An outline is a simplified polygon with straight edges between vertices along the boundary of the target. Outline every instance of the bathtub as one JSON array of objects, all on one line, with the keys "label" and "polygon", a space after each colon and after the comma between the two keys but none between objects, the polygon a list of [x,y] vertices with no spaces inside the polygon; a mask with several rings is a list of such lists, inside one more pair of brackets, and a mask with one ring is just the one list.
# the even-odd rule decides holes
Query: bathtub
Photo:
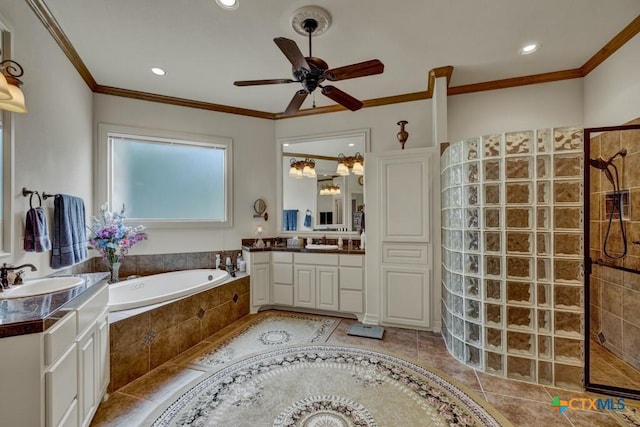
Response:
[{"label": "bathtub", "polygon": [[225,281],[229,276],[228,271],[213,269],[194,269],[164,273],[127,280],[109,286],[109,300],[108,304],[110,312],[136,308],[177,299],[212,288]]}]

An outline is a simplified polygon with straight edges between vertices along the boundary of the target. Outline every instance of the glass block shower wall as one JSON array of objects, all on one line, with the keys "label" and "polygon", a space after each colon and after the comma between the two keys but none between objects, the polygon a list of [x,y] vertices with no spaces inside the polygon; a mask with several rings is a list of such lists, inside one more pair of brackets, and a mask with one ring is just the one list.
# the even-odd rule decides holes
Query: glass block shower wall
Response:
[{"label": "glass block shower wall", "polygon": [[443,333],[449,352],[465,364],[488,373],[529,382],[578,389],[582,388],[584,343],[583,276],[583,145],[582,130],[577,128],[557,128],[514,132],[473,138],[451,144],[441,156],[442,223]]}]

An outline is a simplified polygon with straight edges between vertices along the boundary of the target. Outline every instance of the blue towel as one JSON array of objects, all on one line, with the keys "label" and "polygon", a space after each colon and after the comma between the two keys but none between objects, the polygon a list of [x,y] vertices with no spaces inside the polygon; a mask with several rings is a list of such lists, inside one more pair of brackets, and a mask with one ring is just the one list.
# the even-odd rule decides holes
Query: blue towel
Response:
[{"label": "blue towel", "polygon": [[304,222],[304,226],[310,229],[312,220],[311,215],[311,211],[307,210],[306,213]]},{"label": "blue towel", "polygon": [[27,252],[44,252],[51,249],[51,242],[48,233],[48,227],[44,209],[41,207],[35,207],[28,210],[26,215],[24,237],[24,250]]},{"label": "blue towel", "polygon": [[298,210],[287,209],[283,211],[283,230],[288,231],[297,231],[297,218]]},{"label": "blue towel", "polygon": [[76,197],[62,194],[55,197],[54,208],[53,233],[51,267],[55,269],[70,266],[83,260],[88,257],[85,217],[85,209],[83,199]]}]

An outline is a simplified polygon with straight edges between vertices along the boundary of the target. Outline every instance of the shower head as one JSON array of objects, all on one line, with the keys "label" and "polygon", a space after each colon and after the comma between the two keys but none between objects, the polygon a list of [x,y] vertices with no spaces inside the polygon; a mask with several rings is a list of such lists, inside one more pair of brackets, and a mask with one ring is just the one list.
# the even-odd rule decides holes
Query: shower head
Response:
[{"label": "shower head", "polygon": [[608,159],[607,163],[609,163],[610,164],[615,158],[619,156],[624,157],[627,155],[627,150],[624,148],[618,151],[618,152]]},{"label": "shower head", "polygon": [[590,164],[591,166],[601,170],[606,170],[609,164],[607,161],[606,161],[601,157],[600,157],[596,159],[592,158],[590,160]]}]

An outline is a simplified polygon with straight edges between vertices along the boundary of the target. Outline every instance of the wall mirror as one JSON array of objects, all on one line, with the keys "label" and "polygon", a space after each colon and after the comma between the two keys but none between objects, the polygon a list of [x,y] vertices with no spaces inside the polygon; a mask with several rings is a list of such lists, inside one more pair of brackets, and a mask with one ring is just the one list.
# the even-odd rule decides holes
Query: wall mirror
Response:
[{"label": "wall mirror", "polygon": [[[13,243],[13,211],[12,207],[13,175],[12,163],[13,155],[13,143],[12,114],[4,110],[0,110],[0,188],[3,192],[0,196],[0,258],[4,258],[12,255]],[[0,62],[10,58],[11,50],[11,45],[10,34],[4,18],[0,15]]]},{"label": "wall mirror", "polygon": [[[340,175],[337,170],[342,157],[365,156],[369,146],[369,130],[356,130],[353,131],[283,139],[278,141],[279,173],[278,204],[281,208],[278,214],[279,228],[280,232],[297,234],[308,233],[334,233],[339,234],[360,232],[364,213],[364,174],[360,175],[355,174],[352,167],[348,169],[348,175]],[[313,173],[304,170],[305,165],[313,169]],[[295,177],[292,169],[300,172]]]}]

